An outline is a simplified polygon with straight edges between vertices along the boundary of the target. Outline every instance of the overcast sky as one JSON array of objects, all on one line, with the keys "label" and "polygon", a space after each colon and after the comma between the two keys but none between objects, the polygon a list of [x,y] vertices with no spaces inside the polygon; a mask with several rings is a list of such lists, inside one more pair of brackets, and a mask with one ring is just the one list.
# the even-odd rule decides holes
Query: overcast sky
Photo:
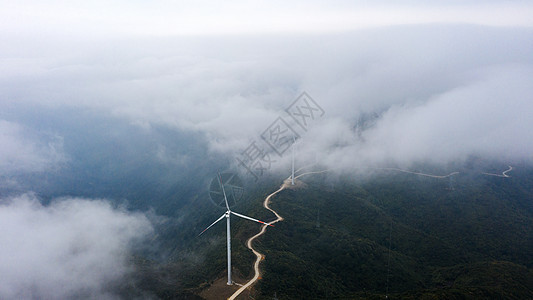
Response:
[{"label": "overcast sky", "polygon": [[1,14],[3,32],[53,34],[58,33],[98,35],[116,34],[161,36],[178,34],[193,35],[203,34],[276,33],[299,32],[297,33],[341,31],[388,25],[432,23],[436,22],[451,23],[466,23],[496,26],[532,26],[531,16],[533,12],[533,5],[528,1],[359,1],[283,1],[234,1],[230,3],[215,1],[104,1],[23,1],[3,1]]},{"label": "overcast sky", "polygon": [[[107,139],[129,132],[127,140],[133,140],[136,131],[142,133],[144,142],[158,128],[195,137],[205,145],[205,152],[168,147],[160,133],[140,156],[181,167],[192,157],[209,153],[234,158],[255,140],[261,143],[261,134],[278,117],[291,120],[284,110],[305,90],[325,112],[306,131],[290,123],[302,138],[298,144],[299,159],[306,162],[317,160],[330,167],[356,168],[363,166],[408,166],[418,162],[444,163],[462,161],[472,155],[504,162],[533,161],[533,3],[529,1],[324,1],[234,1],[230,4],[216,1],[23,1],[0,1],[0,187],[16,186],[15,174],[45,174],[66,168],[77,158],[72,147],[91,147],[85,153],[93,153],[99,144],[94,128],[109,125]],[[66,266],[55,264],[54,248],[77,243],[70,238],[79,234],[57,218],[75,206],[82,212],[116,216],[150,231],[150,226],[141,215],[131,215],[113,209],[102,201],[94,203],[84,199],[62,200],[48,208],[38,205],[38,197],[26,195],[2,199],[0,214],[9,234],[34,230],[21,215],[38,216],[51,234],[65,230],[65,239],[48,239],[41,259],[49,261],[42,270],[56,269],[60,274]],[[101,244],[105,250],[88,247],[87,251],[110,253],[104,259],[114,261],[116,248],[128,252],[128,240],[139,238],[136,234],[123,234],[123,224],[110,223],[100,229],[112,236],[121,235],[125,240],[119,244]],[[8,297],[39,278],[29,276],[23,271],[0,285],[0,295]],[[74,131],[88,133],[73,140],[73,128],[64,125],[67,113],[84,111],[100,116],[93,121],[84,119]],[[15,253],[20,262],[28,262],[33,253],[14,251],[26,240],[15,238],[6,250]],[[0,275],[15,271],[12,261],[0,260]],[[104,274],[87,284],[98,290]],[[288,166],[285,156],[276,158],[280,169]],[[117,122],[126,123],[130,131],[114,128]],[[84,163],[90,166],[97,155],[88,155]],[[7,236],[2,235],[0,245],[6,245]],[[105,148],[97,153],[117,151]],[[81,227],[93,225],[77,223]]]}]

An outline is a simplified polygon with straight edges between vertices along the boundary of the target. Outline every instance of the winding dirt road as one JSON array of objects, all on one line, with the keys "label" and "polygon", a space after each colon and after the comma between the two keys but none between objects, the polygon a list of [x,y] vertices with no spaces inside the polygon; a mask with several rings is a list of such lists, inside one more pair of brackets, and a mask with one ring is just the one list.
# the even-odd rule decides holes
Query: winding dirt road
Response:
[{"label": "winding dirt road", "polygon": [[[267,224],[261,226],[261,231],[247,240],[247,246],[256,256],[256,260],[254,264],[254,277],[240,288],[230,297],[227,299],[233,300],[249,287],[253,285],[259,278],[260,274],[259,267],[260,262],[264,259],[264,255],[259,252],[253,248],[252,244],[254,240],[265,233],[268,226]],[[263,203],[264,208],[270,210],[276,217],[276,219],[268,224],[273,224],[278,222],[283,221],[283,217],[282,217],[275,211],[269,207],[270,199],[275,195],[286,188],[290,186],[290,177],[284,181],[284,182],[279,189],[272,193],[266,197]]]},{"label": "winding dirt road", "polygon": [[507,178],[511,176],[507,175],[507,173],[513,170],[513,168],[514,167],[510,166],[508,167],[510,168],[500,174],[488,173],[483,172],[482,174],[486,175],[499,177],[503,177]]},{"label": "winding dirt road", "polygon": [[[251,286],[259,279],[260,273],[259,266],[260,262],[264,259],[264,255],[253,248],[252,244],[255,239],[259,237],[265,233],[268,226],[267,224],[261,226],[261,230],[255,235],[248,239],[246,244],[249,249],[256,255],[256,260],[254,264],[254,277],[240,288],[230,297],[227,299],[232,300],[239,296],[242,292]],[[292,186],[291,183],[291,177],[288,177],[283,183],[278,190],[268,195],[263,203],[263,207],[268,210],[272,212],[276,217],[276,219],[268,224],[273,224],[284,220],[280,215],[276,211],[269,207],[270,201],[272,197],[281,191]],[[322,171],[315,171],[303,173],[294,177],[296,179],[304,175],[322,173],[330,171],[328,170],[324,170]],[[301,168],[295,172],[298,172],[304,168]]]},{"label": "winding dirt road", "polygon": [[453,172],[447,175],[436,175],[410,171],[397,168],[377,168],[375,169],[384,170],[389,170],[401,172],[406,173],[423,176],[435,178],[446,178],[455,175],[459,174],[459,172]]}]

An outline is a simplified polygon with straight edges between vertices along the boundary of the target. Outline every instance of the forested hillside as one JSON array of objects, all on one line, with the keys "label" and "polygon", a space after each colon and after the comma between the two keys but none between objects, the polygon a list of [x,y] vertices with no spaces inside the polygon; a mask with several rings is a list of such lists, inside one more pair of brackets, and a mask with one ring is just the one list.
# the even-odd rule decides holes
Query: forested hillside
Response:
[{"label": "forested hillside", "polygon": [[259,284],[262,296],[266,299],[275,295],[279,298],[295,298],[370,297],[383,298],[388,292],[391,298],[412,298],[429,297],[456,298],[469,297],[526,299],[533,297],[533,186],[531,180],[531,171],[518,168],[511,178],[506,178],[463,172],[450,179],[433,178],[389,171],[366,179],[346,175],[336,182],[328,182],[326,175],[310,175],[301,179],[305,183],[304,187],[280,193],[271,206],[285,217],[284,221],[262,238],[259,248],[266,254],[264,279]]},{"label": "forested hillside", "polygon": [[[298,179],[296,187],[283,190],[273,198],[271,206],[284,218],[255,242],[256,248],[267,257],[261,264],[262,277],[254,287],[252,294],[255,299],[316,299],[349,298],[402,299],[439,298],[444,299],[485,298],[522,299],[533,298],[533,169],[527,166],[515,166],[509,177],[490,176],[470,168],[462,168],[458,174],[444,178],[436,178],[390,170],[381,170],[362,175],[325,173],[305,175]],[[129,296],[149,295],[165,299],[196,299],[202,290],[212,285],[215,280],[226,276],[225,226],[219,223],[199,238],[199,233],[222,213],[223,209],[213,205],[198,186],[183,194],[188,198],[177,217],[160,218],[151,248],[141,250],[133,259],[137,267],[129,286],[125,286],[122,293]],[[252,268],[254,256],[245,246],[246,240],[259,231],[259,224],[233,218],[232,223],[232,244],[233,272],[237,282],[243,283],[254,274]],[[271,177],[249,187],[246,198],[235,206],[236,211],[267,221],[275,218],[260,205],[265,196],[276,190],[282,181],[276,177]],[[446,174],[446,170],[434,169],[435,173]],[[136,294],[130,294],[133,286]]]}]

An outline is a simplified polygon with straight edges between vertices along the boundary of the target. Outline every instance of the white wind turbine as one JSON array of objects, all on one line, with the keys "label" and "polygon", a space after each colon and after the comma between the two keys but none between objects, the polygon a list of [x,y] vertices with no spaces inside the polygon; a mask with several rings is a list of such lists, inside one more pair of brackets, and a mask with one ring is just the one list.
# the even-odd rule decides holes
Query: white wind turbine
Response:
[{"label": "white wind turbine", "polygon": [[296,141],[294,135],[293,136],[293,143],[291,147],[292,147],[292,171],[291,180],[291,184],[294,185],[295,173],[295,145]]},{"label": "white wind turbine", "polygon": [[225,203],[227,210],[224,214],[200,233],[199,236],[202,234],[225,217],[227,221],[227,264],[228,280],[227,285],[232,285],[233,283],[231,277],[231,244],[230,223],[230,215],[232,214],[239,217],[260,223],[265,224],[269,226],[274,226],[264,222],[244,215],[234,212],[230,210],[226,196],[225,190],[221,178],[220,173],[218,173],[217,177],[220,185],[223,192]]}]

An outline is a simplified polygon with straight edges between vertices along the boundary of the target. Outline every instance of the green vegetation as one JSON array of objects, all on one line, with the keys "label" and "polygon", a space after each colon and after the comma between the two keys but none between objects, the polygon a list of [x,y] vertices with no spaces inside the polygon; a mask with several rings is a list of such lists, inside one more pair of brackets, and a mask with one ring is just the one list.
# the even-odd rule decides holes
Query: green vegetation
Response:
[{"label": "green vegetation", "polygon": [[[490,177],[465,168],[453,180],[432,178],[391,171],[385,171],[369,176],[346,175],[334,180],[328,174],[306,175],[300,179],[306,184],[303,188],[284,190],[273,198],[272,205],[285,219],[256,241],[256,247],[267,256],[261,266],[263,278],[255,286],[254,299],[271,299],[275,296],[280,299],[384,299],[387,294],[392,299],[533,299],[533,168],[516,166],[510,178]],[[152,249],[141,250],[134,260],[137,270],[125,291],[134,286],[143,293],[165,299],[195,299],[198,292],[226,274],[225,225],[219,223],[199,239],[198,233],[224,212],[210,202],[198,183],[189,185],[184,181],[167,193],[167,198],[182,197],[179,204],[159,200],[159,209],[178,212],[159,222]],[[232,246],[234,274],[247,278],[252,277],[254,256],[245,246],[245,240],[258,231],[259,225],[232,217]],[[273,219],[272,214],[261,207],[265,196],[279,187],[280,181],[271,178],[247,191],[248,198],[235,206],[235,210],[267,221]],[[123,293],[127,296],[140,296],[136,294]]]},{"label": "green vegetation", "polygon": [[[436,179],[390,172],[368,179],[345,177],[334,184],[328,183],[325,175],[312,175],[302,178],[307,184],[306,188],[284,191],[275,198],[272,205],[286,220],[259,240],[258,246],[267,256],[263,266],[265,272],[263,280],[259,282],[260,298],[270,299],[274,294],[281,299],[374,298],[383,300],[387,291],[387,274],[389,274],[389,298],[426,299],[502,298],[515,299],[533,299],[533,221],[531,173],[514,174],[513,178],[503,178],[473,175],[457,175],[452,188],[448,179]],[[391,238],[390,270],[388,266],[389,234]]]}]

